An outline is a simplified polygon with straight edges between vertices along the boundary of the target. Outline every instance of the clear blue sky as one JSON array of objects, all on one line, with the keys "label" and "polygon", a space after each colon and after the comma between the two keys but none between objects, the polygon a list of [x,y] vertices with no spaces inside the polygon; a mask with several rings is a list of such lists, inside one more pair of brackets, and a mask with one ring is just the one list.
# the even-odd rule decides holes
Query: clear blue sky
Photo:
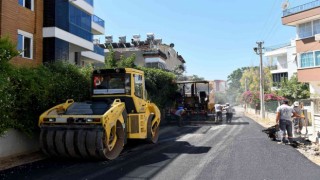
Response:
[{"label": "clear blue sky", "polygon": [[[140,34],[143,40],[146,38],[146,34],[151,32],[155,33],[156,38],[161,38],[163,42],[167,44],[174,43],[176,51],[183,56],[186,61],[187,70],[186,75],[197,75],[208,80],[222,79],[227,81],[227,76],[240,67],[259,65],[259,57],[253,51],[257,41],[265,41],[265,47],[286,43],[295,37],[296,28],[281,25],[282,10],[281,6],[284,0],[221,0],[217,1],[213,0],[95,0],[94,4],[95,14],[105,20],[106,35],[113,35],[114,40],[118,41],[118,36],[127,35],[127,41],[131,39],[133,34]],[[314,0],[289,0],[291,8]],[[100,37],[101,41],[105,41],[103,37]]]}]

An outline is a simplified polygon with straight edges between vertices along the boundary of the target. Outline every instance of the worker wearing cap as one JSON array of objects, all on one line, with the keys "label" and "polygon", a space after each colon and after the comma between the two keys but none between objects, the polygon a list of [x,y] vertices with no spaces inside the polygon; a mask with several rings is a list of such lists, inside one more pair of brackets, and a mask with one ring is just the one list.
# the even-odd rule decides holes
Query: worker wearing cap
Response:
[{"label": "worker wearing cap", "polygon": [[276,122],[280,129],[285,133],[287,133],[289,142],[284,141],[285,137],[282,139],[282,142],[290,144],[293,140],[292,139],[292,124],[291,117],[301,117],[293,110],[294,109],[287,104],[289,104],[288,100],[283,100],[282,105],[277,108],[277,111]]},{"label": "worker wearing cap", "polygon": [[[299,117],[295,117],[293,118],[294,130],[296,131],[293,131],[300,135],[301,133],[301,132],[303,125],[303,119]],[[298,101],[295,101],[293,105],[293,108],[296,113],[301,116],[302,112],[302,110]]]}]

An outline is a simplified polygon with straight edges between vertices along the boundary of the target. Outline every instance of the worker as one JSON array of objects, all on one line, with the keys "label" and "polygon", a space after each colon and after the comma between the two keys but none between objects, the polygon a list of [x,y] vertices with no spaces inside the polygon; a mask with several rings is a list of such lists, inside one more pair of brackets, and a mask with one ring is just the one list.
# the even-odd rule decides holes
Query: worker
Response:
[{"label": "worker", "polygon": [[226,110],[226,123],[231,123],[231,122],[233,115],[233,110],[229,103],[226,103],[226,105],[224,109]]},{"label": "worker", "polygon": [[292,123],[291,118],[293,114],[293,117],[300,117],[293,109],[293,108],[288,105],[289,103],[289,101],[285,99],[285,100],[282,101],[282,105],[277,108],[276,123],[281,130],[285,133],[287,134],[289,143],[285,140],[285,136],[283,136],[282,141],[282,143],[289,144],[290,144],[293,142],[292,131]]},{"label": "worker", "polygon": [[[293,117],[293,125],[295,134],[300,135],[301,135],[301,131],[304,123],[303,122],[303,118],[295,117]],[[302,112],[302,110],[300,106],[300,103],[297,101],[295,101],[293,105],[293,108],[296,113],[301,116]]]},{"label": "worker", "polygon": [[178,107],[177,111],[175,113],[176,117],[177,115],[178,121],[178,126],[181,127],[183,123],[182,121],[183,119],[183,117],[182,117],[185,113],[186,112],[184,108],[182,107]]},{"label": "worker", "polygon": [[220,103],[216,103],[218,104],[215,104],[215,108],[216,116],[217,120],[220,121],[218,120],[222,121],[222,105]]}]

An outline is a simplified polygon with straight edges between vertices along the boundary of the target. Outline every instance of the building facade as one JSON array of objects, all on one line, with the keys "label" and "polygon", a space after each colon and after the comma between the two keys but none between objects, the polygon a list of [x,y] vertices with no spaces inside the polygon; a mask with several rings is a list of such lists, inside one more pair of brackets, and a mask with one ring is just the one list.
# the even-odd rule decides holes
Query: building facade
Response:
[{"label": "building facade", "polygon": [[0,3],[0,37],[9,37],[13,42],[17,44],[18,50],[22,51],[21,55],[12,59],[11,62],[18,65],[36,66],[42,63],[43,55],[42,56],[43,46],[42,30],[43,14],[43,0],[2,0]]},{"label": "building facade", "polygon": [[185,71],[185,61],[183,57],[176,52],[174,48],[174,44],[167,45],[162,43],[162,39],[155,39],[153,33],[148,33],[145,41],[140,41],[140,35],[134,35],[130,42],[126,42],[126,36],[119,37],[119,42],[113,42],[113,36],[106,36],[106,43],[99,46],[106,48],[106,55],[108,55],[108,50],[107,48],[111,46],[115,52],[116,59],[119,60],[121,56],[128,57],[134,54],[136,58],[134,63],[139,66],[143,66],[153,68],[157,68],[164,69],[170,71],[174,71],[178,69]]},{"label": "building facade", "polygon": [[297,73],[297,64],[298,64],[296,56],[296,49],[295,40],[292,40],[291,43],[288,43],[270,47],[266,47],[265,50],[266,50],[264,56],[266,57],[269,64],[267,65],[270,67],[272,76],[273,83],[272,90],[274,90],[278,89],[282,80],[286,79],[290,79],[293,75]]},{"label": "building facade", "polygon": [[296,40],[296,47],[298,67],[297,72],[298,77],[298,81],[303,82],[309,83],[312,102],[311,105],[311,115],[314,133],[315,136],[319,134],[320,130],[320,64],[320,0],[316,0],[306,4],[288,9],[283,11],[282,24],[295,27],[297,31]]},{"label": "building facade", "polygon": [[21,51],[21,55],[12,59],[10,62],[17,65],[22,65],[35,66],[46,62],[65,61],[79,65],[84,65],[90,63],[104,61],[104,53],[103,49],[93,42],[93,35],[103,35],[105,30],[103,20],[93,14],[93,0],[6,0],[0,2],[0,33],[1,37],[8,36],[13,42],[17,44],[17,49]]},{"label": "building facade", "polygon": [[73,64],[83,65],[95,62],[104,62],[104,54],[103,49],[93,42],[93,35],[99,35],[104,34],[104,21],[93,14],[93,0],[44,0],[44,7],[43,36],[43,45],[44,43],[43,54],[44,62],[50,62],[62,60],[63,61],[67,61]]}]

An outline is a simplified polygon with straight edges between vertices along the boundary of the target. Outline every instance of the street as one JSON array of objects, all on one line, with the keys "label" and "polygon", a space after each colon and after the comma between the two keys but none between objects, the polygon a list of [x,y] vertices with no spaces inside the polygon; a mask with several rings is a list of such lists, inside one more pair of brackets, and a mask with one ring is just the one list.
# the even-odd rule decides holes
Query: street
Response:
[{"label": "street", "polygon": [[0,179],[109,179],[164,179],[168,180],[181,179],[203,179],[208,180],[217,179],[236,180],[293,179],[319,179],[320,175],[320,168],[311,162],[291,146],[281,145],[268,139],[265,133],[260,132],[263,128],[251,119],[243,116],[242,113],[236,113],[231,124],[226,124],[186,125],[182,127],[178,127],[174,125],[166,126],[161,129],[161,135],[158,144],[153,145],[142,142],[137,143],[129,142],[120,157],[113,161],[93,161],[89,162],[81,161],[48,159],[24,165],[6,170],[1,172]]}]

